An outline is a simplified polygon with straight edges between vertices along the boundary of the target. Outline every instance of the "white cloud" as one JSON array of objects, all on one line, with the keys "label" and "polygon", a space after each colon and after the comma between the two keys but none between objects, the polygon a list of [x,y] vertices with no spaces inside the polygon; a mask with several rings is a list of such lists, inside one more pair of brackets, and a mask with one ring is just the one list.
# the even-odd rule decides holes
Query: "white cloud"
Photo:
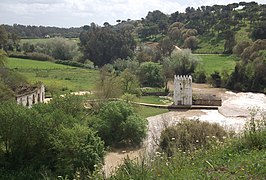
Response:
[{"label": "white cloud", "polygon": [[[0,23],[6,23],[11,24],[15,23],[37,25],[51,25],[65,27],[76,26],[80,26],[94,22],[101,25],[105,22],[108,22],[114,24],[117,19],[123,20],[128,19],[139,19],[146,16],[149,11],[159,10],[167,14],[170,14],[176,11],[184,11],[186,7],[191,6],[196,7],[204,5],[225,4],[236,2],[236,0],[0,0]],[[262,3],[266,0],[258,0],[257,2]]]}]

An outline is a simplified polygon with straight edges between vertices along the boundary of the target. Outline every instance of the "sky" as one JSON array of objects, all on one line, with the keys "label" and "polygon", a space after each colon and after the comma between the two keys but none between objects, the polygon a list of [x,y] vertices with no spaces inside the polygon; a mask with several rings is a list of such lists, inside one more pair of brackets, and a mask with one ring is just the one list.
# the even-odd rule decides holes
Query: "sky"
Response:
[{"label": "sky", "polygon": [[[185,8],[189,6],[196,8],[203,5],[223,4],[224,5],[235,2],[241,2],[236,0],[0,0],[0,24],[11,24],[36,25],[64,27],[79,27],[85,25],[89,25],[92,21],[99,25],[103,25],[104,22],[108,22],[111,24],[116,24],[116,20],[125,20],[129,19],[136,20],[146,16],[149,11],[159,10],[166,14],[170,14],[177,11],[184,12]],[[261,4],[265,4],[266,0],[257,0],[255,1]]]}]

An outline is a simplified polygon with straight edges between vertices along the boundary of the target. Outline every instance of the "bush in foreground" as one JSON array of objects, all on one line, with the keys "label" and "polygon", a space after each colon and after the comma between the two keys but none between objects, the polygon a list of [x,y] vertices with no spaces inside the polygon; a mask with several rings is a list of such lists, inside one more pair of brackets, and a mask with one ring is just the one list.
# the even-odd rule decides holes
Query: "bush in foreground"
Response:
[{"label": "bush in foreground", "polygon": [[182,119],[177,125],[168,127],[162,132],[160,140],[160,148],[170,156],[173,155],[176,150],[187,151],[193,151],[194,149],[198,149],[204,147],[208,148],[207,147],[211,138],[216,138],[221,141],[224,137],[228,136],[226,132],[222,127],[217,124],[211,124],[207,122],[202,122],[198,120],[186,120]]},{"label": "bush in foreground", "polygon": [[62,100],[63,96],[58,99],[55,98],[50,104],[38,104],[29,109],[14,103],[5,102],[0,104],[0,174],[0,178],[9,179],[40,179],[41,174],[54,179],[59,175],[65,177],[74,178],[75,173],[79,173],[81,178],[87,177],[94,169],[94,165],[102,162],[104,151],[104,142],[97,136],[95,131],[89,128],[79,107],[73,107],[73,111],[66,110],[72,105],[78,105],[78,100],[73,97],[68,97],[67,100]]}]

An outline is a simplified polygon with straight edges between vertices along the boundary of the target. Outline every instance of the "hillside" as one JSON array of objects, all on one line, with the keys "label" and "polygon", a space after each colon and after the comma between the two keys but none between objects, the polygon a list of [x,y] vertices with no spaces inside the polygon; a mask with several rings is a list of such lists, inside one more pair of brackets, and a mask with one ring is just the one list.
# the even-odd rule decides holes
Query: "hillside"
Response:
[{"label": "hillside", "polygon": [[46,86],[48,92],[60,93],[64,93],[73,91],[90,90],[94,90],[99,75],[99,71],[95,70],[84,69],[75,67],[58,64],[51,62],[44,62],[40,61],[28,60],[16,58],[7,58],[7,67],[20,73],[21,75],[25,76],[30,83],[34,83],[38,81],[43,82]]}]

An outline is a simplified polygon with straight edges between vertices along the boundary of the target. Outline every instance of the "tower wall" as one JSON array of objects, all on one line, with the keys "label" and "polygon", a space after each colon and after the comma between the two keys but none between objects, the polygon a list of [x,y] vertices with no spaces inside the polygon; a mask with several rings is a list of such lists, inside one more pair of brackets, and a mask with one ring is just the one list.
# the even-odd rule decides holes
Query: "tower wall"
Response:
[{"label": "tower wall", "polygon": [[188,75],[190,76],[184,75],[185,76],[180,75],[176,75],[175,77],[174,75],[174,105],[192,105],[192,76]]}]

